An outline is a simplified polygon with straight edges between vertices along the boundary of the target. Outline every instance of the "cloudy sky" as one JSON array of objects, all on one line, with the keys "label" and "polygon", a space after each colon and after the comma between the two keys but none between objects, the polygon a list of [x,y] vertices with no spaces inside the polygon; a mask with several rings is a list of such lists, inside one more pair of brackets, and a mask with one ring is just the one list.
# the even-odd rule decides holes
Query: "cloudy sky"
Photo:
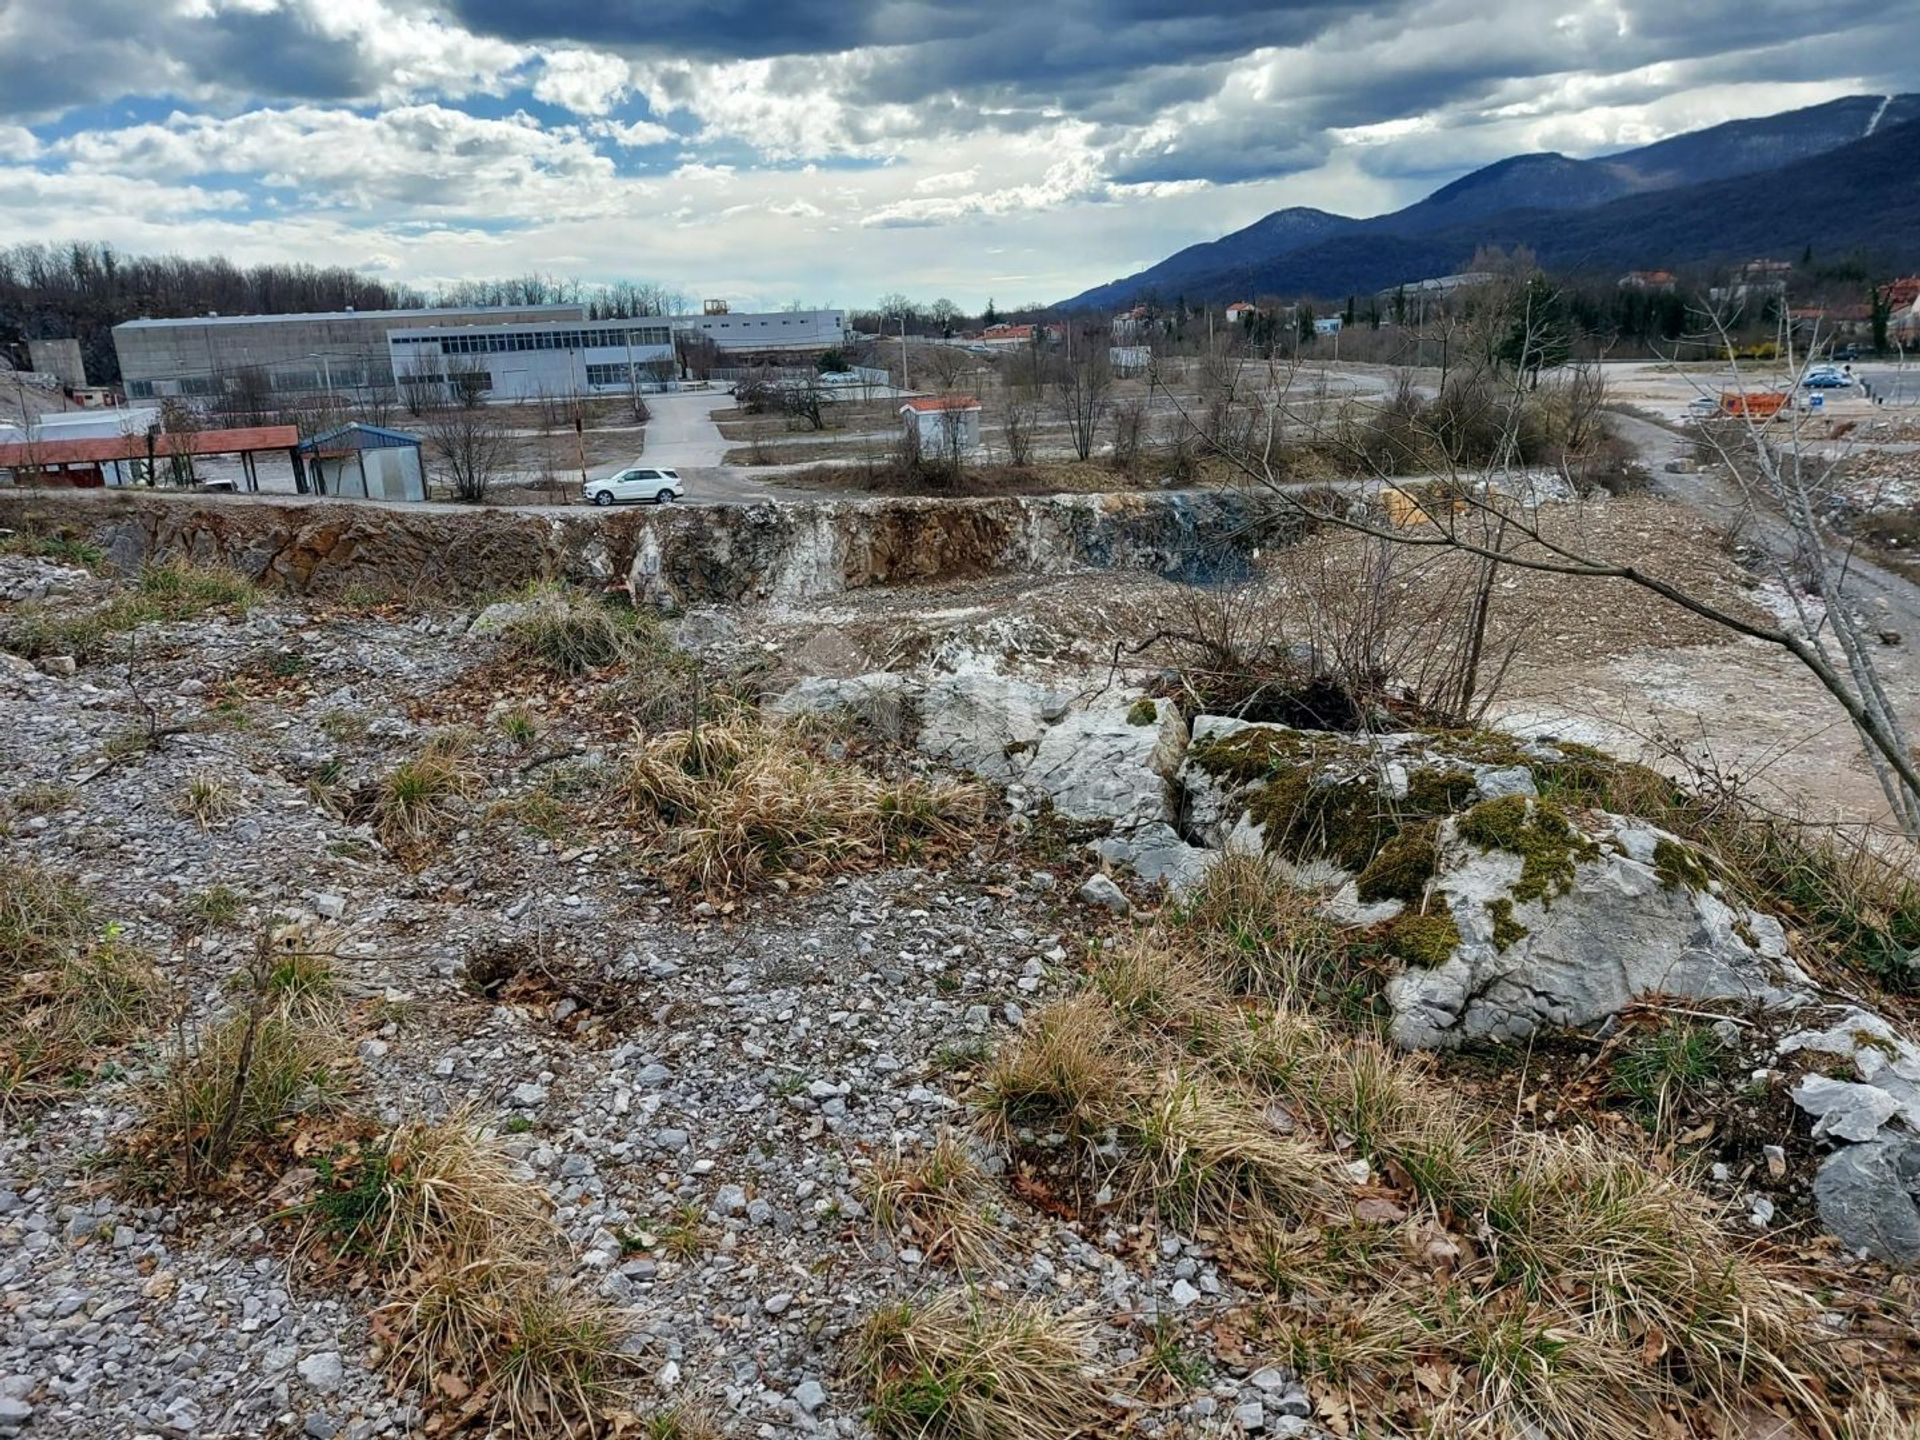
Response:
[{"label": "cloudy sky", "polygon": [[418,283],[537,270],[595,280],[635,278],[744,303],[862,304],[891,289],[976,307],[1057,299],[1291,204],[1367,215],[1398,207],[1476,165],[1526,149],[1591,155],[1713,123],[1853,94],[1920,88],[1910,0],[1392,0],[1363,4],[1214,0],[383,0],[0,0],[0,241],[92,239],[129,249],[340,263]]}]

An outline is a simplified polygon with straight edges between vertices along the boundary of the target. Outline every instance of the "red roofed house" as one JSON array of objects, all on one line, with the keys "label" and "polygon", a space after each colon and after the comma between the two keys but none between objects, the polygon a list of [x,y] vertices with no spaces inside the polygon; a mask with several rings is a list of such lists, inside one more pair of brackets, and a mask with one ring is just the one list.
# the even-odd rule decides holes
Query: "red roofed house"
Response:
[{"label": "red roofed house", "polygon": [[1031,324],[1000,324],[985,328],[981,333],[980,339],[983,344],[1003,346],[1026,345],[1033,343],[1035,327]]},{"label": "red roofed house", "polygon": [[1635,270],[1627,273],[1617,282],[1618,288],[1667,292],[1673,290],[1677,282],[1674,273],[1663,270],[1643,271]]},{"label": "red roofed house", "polygon": [[898,409],[904,427],[915,435],[922,454],[957,457],[978,448],[980,441],[981,403],[975,396],[956,395],[918,396],[907,399]]},{"label": "red roofed house", "polygon": [[1226,307],[1225,314],[1227,320],[1231,323],[1239,323],[1243,318],[1257,313],[1257,307],[1249,302],[1234,302]]}]

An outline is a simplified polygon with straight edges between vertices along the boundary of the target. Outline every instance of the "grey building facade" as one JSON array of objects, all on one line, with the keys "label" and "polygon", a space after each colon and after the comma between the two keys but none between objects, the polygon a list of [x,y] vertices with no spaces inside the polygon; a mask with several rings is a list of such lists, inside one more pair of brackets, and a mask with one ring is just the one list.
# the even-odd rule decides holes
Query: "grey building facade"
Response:
[{"label": "grey building facade", "polygon": [[391,372],[402,389],[419,386],[441,393],[453,387],[465,371],[488,398],[501,400],[628,392],[674,376],[674,331],[664,316],[600,321],[563,320],[395,328],[387,334]]},{"label": "grey building facade", "polygon": [[706,338],[722,353],[769,353],[785,351],[819,351],[839,346],[847,340],[846,312],[838,310],[751,313],[722,311],[674,316],[671,321],[674,331]]},{"label": "grey building facade", "polygon": [[584,306],[572,304],[517,307],[468,307],[132,320],[115,326],[112,332],[124,387],[131,399],[169,396],[216,397],[244,388],[283,393],[342,392],[394,383],[387,337],[393,329],[584,320]]}]

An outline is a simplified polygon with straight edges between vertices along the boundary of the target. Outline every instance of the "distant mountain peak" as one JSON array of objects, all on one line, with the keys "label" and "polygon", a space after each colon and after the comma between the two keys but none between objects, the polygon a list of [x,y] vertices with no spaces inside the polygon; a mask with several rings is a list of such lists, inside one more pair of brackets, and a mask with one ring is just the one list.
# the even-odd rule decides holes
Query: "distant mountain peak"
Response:
[{"label": "distant mountain peak", "polygon": [[[1531,215],[1538,230],[1541,211],[1575,215],[1631,197],[1680,190],[1779,168],[1884,135],[1920,120],[1920,94],[1853,96],[1771,116],[1732,121],[1590,160],[1548,151],[1510,156],[1458,177],[1399,212],[1360,220],[1301,205],[1282,208],[1220,238],[1187,247],[1154,266],[1066,300],[1068,307],[1115,308],[1148,296],[1233,299],[1262,284],[1287,284],[1310,293],[1318,282],[1329,296],[1415,277],[1397,271],[1439,264],[1438,274],[1463,262],[1479,241],[1510,243],[1495,232],[1519,234],[1518,216]],[[1466,248],[1459,256],[1442,249],[1442,237],[1456,237]],[[1363,263],[1352,247],[1364,239],[1374,260]],[[1697,253],[1713,253],[1703,242]]]}]

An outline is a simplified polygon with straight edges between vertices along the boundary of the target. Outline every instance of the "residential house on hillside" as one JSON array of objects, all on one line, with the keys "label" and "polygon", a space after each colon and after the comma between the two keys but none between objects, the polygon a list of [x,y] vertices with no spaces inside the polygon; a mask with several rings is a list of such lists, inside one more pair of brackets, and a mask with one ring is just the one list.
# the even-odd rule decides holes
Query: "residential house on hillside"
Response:
[{"label": "residential house on hillside", "polygon": [[1665,293],[1672,292],[1677,282],[1676,276],[1671,272],[1663,270],[1642,271],[1634,269],[1621,277],[1617,283],[1617,288]]},{"label": "residential house on hillside", "polygon": [[1225,313],[1227,320],[1231,323],[1240,323],[1247,317],[1258,314],[1258,307],[1248,302],[1234,302],[1226,307]]},{"label": "residential house on hillside", "polygon": [[1146,306],[1136,306],[1129,310],[1122,311],[1114,315],[1110,323],[1111,340],[1116,344],[1127,345],[1137,342],[1148,330],[1151,323],[1150,312]]}]

